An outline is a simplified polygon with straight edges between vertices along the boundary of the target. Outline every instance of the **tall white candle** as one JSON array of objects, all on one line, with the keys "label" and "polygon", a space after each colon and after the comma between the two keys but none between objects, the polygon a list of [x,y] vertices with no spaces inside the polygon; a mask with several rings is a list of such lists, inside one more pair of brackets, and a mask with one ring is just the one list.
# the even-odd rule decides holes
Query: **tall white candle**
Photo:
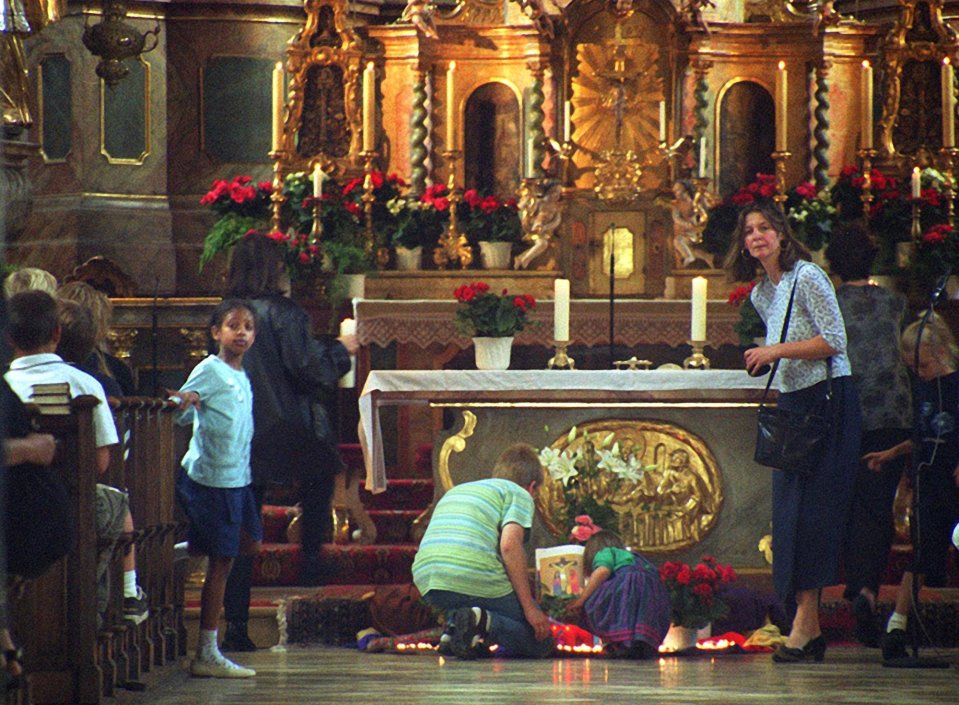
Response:
[{"label": "tall white candle", "polygon": [[707,145],[705,136],[699,137],[699,158],[697,166],[698,173],[697,174],[699,178],[704,178],[706,174]]},{"label": "tall white candle", "polygon": [[454,79],[456,66],[456,62],[452,61],[449,65],[446,75],[446,123],[448,150],[456,150],[456,140],[455,117],[456,117]]},{"label": "tall white candle", "polygon": [[861,102],[860,145],[862,149],[873,149],[873,70],[869,61],[865,59],[862,63],[861,80]]},{"label": "tall white candle", "polygon": [[694,277],[691,283],[692,288],[691,305],[691,340],[696,341],[706,341],[706,314],[707,292],[707,281],[705,277]]},{"label": "tall white candle", "polygon": [[272,123],[272,150],[275,152],[279,151],[282,139],[283,123],[284,74],[282,62],[277,62],[272,73],[272,114],[273,118]]},{"label": "tall white candle", "polygon": [[[350,359],[351,365],[350,370],[341,377],[338,384],[339,388],[354,388],[356,384],[355,380],[356,360],[355,356],[351,354]],[[356,335],[356,321],[352,318],[346,318],[340,324],[340,336]]]},{"label": "tall white candle", "polygon": [[947,56],[943,61],[941,70],[943,127],[943,147],[952,149],[955,145],[955,122],[956,100],[954,80],[954,67]]},{"label": "tall white candle", "polygon": [[921,173],[919,167],[917,166],[913,168],[911,179],[911,197],[914,199],[919,199],[921,195]]},{"label": "tall white candle", "polygon": [[569,341],[570,291],[570,281],[567,279],[556,279],[554,282],[554,341]]},{"label": "tall white candle", "polygon": [[779,61],[776,76],[776,84],[775,88],[776,100],[775,110],[776,120],[776,150],[780,152],[784,152],[788,151],[787,116],[788,96],[788,76],[786,66],[784,61]]},{"label": "tall white candle", "polygon": [[375,86],[375,68],[373,62],[368,62],[363,73],[362,93],[363,101],[363,125],[362,146],[363,150],[368,152],[373,151],[374,147],[375,103],[375,98],[374,94]]},{"label": "tall white candle", "polygon": [[535,169],[535,144],[531,135],[527,139],[527,163],[526,174],[528,178],[535,178],[536,174]]},{"label": "tall white candle", "polygon": [[318,163],[314,167],[312,178],[313,186],[313,197],[318,200],[322,198],[323,182],[325,175]]},{"label": "tall white candle", "polygon": [[659,101],[659,140],[660,144],[666,143],[667,139],[666,110],[666,101]]},{"label": "tall white candle", "polygon": [[571,101],[567,100],[564,103],[563,137],[563,142],[567,144],[570,140],[571,134]]}]

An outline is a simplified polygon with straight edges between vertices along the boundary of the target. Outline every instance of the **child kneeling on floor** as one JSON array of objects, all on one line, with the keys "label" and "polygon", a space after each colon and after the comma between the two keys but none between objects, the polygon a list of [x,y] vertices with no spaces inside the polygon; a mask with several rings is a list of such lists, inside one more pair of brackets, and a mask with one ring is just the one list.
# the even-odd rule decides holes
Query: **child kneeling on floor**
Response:
[{"label": "child kneeling on floor", "polygon": [[631,552],[616,533],[605,529],[591,535],[584,546],[584,568],[588,576],[588,582],[581,595],[568,605],[567,610],[572,614],[583,613],[584,628],[602,639],[609,655],[643,659],[655,656],[669,627],[670,615],[670,598],[656,567],[641,555]]},{"label": "child kneeling on floor", "polygon": [[198,677],[245,678],[255,676],[255,670],[240,666],[222,655],[217,644],[217,628],[223,604],[225,586],[235,557],[239,554],[254,554],[259,551],[262,538],[262,525],[251,488],[250,448],[253,433],[252,392],[249,379],[242,366],[243,356],[255,340],[255,317],[250,305],[239,299],[226,299],[214,310],[211,321],[211,335],[218,348],[218,354],[209,356],[196,366],[181,390],[172,393],[182,412],[177,420],[182,424],[192,422],[193,434],[182,464],[186,472],[177,481],[177,494],[190,520],[188,540],[190,553],[208,555],[208,566],[201,596],[200,628],[196,656],[191,665],[191,674]]}]

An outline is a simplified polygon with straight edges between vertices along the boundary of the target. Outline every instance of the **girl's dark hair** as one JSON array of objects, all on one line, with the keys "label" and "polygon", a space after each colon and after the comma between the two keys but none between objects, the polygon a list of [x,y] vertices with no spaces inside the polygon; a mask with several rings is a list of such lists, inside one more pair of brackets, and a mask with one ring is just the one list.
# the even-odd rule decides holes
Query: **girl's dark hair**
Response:
[{"label": "girl's dark hair", "polygon": [[588,575],[593,571],[593,562],[597,553],[604,548],[612,547],[625,549],[625,544],[619,535],[612,531],[606,530],[601,530],[594,534],[586,541],[584,551],[584,569]]},{"label": "girl's dark hair", "polygon": [[744,231],[746,218],[753,213],[761,213],[782,238],[779,257],[779,266],[783,272],[791,271],[798,260],[811,260],[811,255],[805,246],[795,238],[783,212],[775,202],[763,199],[746,205],[740,211],[732,241],[724,261],[724,268],[730,281],[748,282],[755,279],[760,263],[746,251]]},{"label": "girl's dark hair", "polygon": [[260,233],[251,233],[238,240],[231,253],[227,277],[226,295],[232,297],[256,298],[283,293],[280,278],[285,266],[281,245],[276,241]]},{"label": "girl's dark hair", "polygon": [[863,279],[868,277],[878,252],[878,248],[864,225],[859,222],[843,223],[835,232],[831,234],[829,244],[826,249],[825,255],[829,262],[831,271],[836,273],[843,281],[851,281]]},{"label": "girl's dark hair", "polygon": [[216,306],[211,314],[210,323],[210,328],[215,328],[221,326],[228,315],[233,311],[240,309],[244,309],[249,312],[254,322],[254,327],[256,323],[256,314],[250,302],[244,299],[235,297],[224,299]]}]

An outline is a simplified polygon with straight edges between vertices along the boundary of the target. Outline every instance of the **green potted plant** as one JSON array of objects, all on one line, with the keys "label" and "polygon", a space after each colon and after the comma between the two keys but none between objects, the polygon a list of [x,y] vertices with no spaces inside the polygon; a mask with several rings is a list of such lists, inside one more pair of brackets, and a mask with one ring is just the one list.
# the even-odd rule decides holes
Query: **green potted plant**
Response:
[{"label": "green potted plant", "polygon": [[395,226],[389,239],[395,251],[397,268],[401,270],[418,269],[422,261],[423,249],[430,249],[435,246],[448,218],[448,201],[442,212],[437,208],[435,194],[428,197],[401,196],[387,202],[387,208],[395,216]]},{"label": "green potted plant", "polygon": [[454,292],[454,296],[461,305],[456,311],[455,326],[460,333],[473,337],[476,354],[476,364],[479,369],[508,369],[512,338],[528,324],[528,314],[537,304],[531,294],[511,295],[504,289],[501,294],[493,293],[485,282],[476,282],[458,287]]}]

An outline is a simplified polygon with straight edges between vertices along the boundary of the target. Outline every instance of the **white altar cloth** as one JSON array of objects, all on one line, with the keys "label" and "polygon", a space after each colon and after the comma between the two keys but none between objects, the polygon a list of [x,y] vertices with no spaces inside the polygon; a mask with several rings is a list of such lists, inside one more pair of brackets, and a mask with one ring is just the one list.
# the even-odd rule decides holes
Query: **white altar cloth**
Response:
[{"label": "white altar cloth", "polygon": [[427,371],[403,370],[399,371],[370,371],[359,399],[360,424],[359,437],[363,449],[366,472],[366,489],[373,493],[383,492],[387,486],[382,437],[378,409],[384,405],[423,404],[446,402],[480,402],[513,404],[580,404],[601,402],[613,405],[648,400],[666,393],[676,401],[705,406],[731,392],[746,392],[758,400],[767,378],[752,378],[743,370],[657,370],[641,371],[619,370],[511,370],[501,371],[455,370]]}]

